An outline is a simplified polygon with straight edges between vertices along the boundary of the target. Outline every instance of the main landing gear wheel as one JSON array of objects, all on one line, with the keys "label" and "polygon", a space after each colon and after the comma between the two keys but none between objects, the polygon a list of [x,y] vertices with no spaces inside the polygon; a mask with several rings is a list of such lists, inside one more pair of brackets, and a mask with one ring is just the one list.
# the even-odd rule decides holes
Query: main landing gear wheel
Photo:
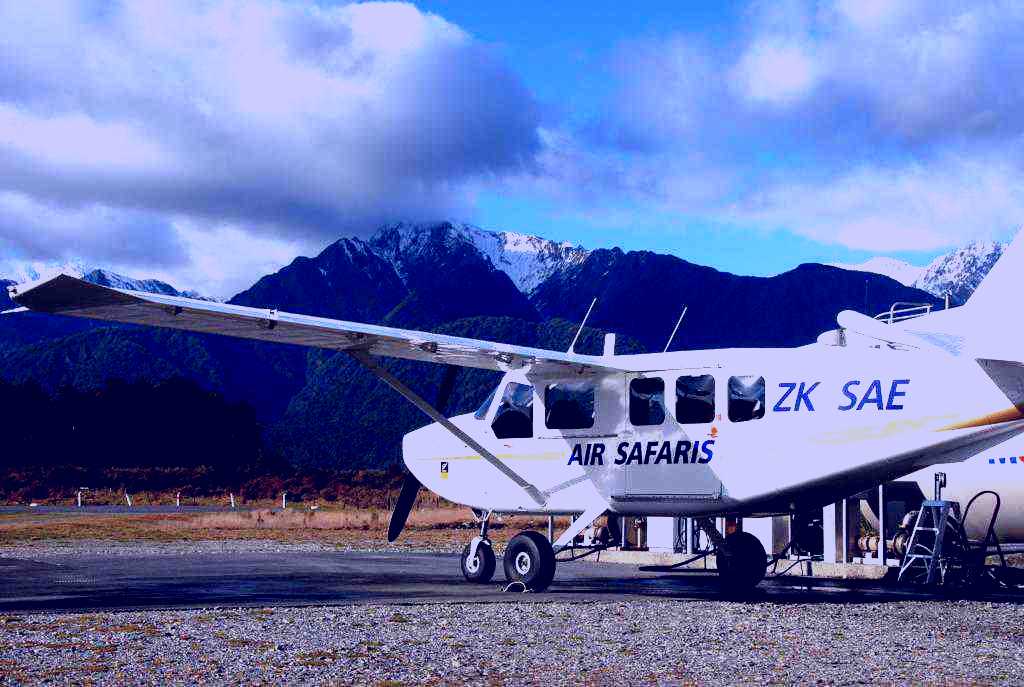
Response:
[{"label": "main landing gear wheel", "polygon": [[461,570],[466,580],[473,583],[487,583],[491,581],[496,567],[496,558],[491,545],[488,541],[481,541],[477,548],[476,554],[470,559],[471,544],[467,544],[461,555]]},{"label": "main landing gear wheel", "polygon": [[724,542],[716,552],[716,558],[720,582],[724,591],[735,593],[742,593],[750,591],[764,578],[767,566],[767,556],[764,548],[758,538],[747,532],[736,532],[726,537]]},{"label": "main landing gear wheel", "polygon": [[555,556],[551,543],[541,533],[534,531],[524,531],[512,538],[505,550],[503,562],[506,577],[509,582],[521,582],[529,591],[538,592],[546,590],[554,578],[556,565]]}]

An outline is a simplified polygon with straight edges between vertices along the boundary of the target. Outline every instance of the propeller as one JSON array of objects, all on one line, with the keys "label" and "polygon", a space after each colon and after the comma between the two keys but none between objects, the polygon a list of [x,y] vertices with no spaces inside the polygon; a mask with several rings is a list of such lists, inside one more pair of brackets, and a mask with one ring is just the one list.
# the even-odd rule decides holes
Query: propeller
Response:
[{"label": "propeller", "polygon": [[[389,523],[388,534],[388,542],[392,543],[400,536],[422,485],[413,474],[407,473]],[[444,412],[454,388],[460,368],[453,365],[447,365],[441,382],[435,404],[440,413]]]},{"label": "propeller", "polygon": [[421,487],[420,483],[414,475],[407,473],[400,493],[390,520],[388,531],[388,542],[392,543],[398,538],[402,531]]}]

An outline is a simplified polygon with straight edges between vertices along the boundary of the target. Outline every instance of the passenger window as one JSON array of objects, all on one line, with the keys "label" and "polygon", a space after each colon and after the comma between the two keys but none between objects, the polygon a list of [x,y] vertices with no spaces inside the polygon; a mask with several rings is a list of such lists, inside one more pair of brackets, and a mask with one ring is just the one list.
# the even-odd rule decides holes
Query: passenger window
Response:
[{"label": "passenger window", "polygon": [[661,425],[665,419],[664,382],[661,378],[637,378],[630,382],[629,414],[631,424],[635,426]]},{"label": "passenger window", "polygon": [[496,437],[500,439],[515,438],[530,438],[533,434],[533,386],[510,382],[506,387],[491,426]]},{"label": "passenger window", "polygon": [[715,378],[709,374],[698,376],[684,376],[677,379],[676,386],[676,420],[681,424],[702,424],[714,421],[715,415]]},{"label": "passenger window", "polygon": [[588,382],[561,382],[547,385],[545,393],[545,423],[547,428],[564,430],[585,429],[593,427],[595,420],[595,394],[594,387]]},{"label": "passenger window", "polygon": [[729,384],[729,407],[728,414],[731,422],[744,422],[763,418],[765,414],[765,381],[763,377],[751,376],[730,377]]}]

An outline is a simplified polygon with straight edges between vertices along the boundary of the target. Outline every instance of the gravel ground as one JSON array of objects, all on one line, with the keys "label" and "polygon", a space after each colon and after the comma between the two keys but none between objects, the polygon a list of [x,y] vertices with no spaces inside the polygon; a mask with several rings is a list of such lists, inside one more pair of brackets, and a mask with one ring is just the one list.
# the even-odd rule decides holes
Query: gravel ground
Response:
[{"label": "gravel ground", "polygon": [[1020,684],[1024,670],[1022,615],[1017,605],[968,602],[906,602],[882,604],[748,604],[723,601],[651,601],[628,603],[532,603],[354,606],[325,609],[260,609],[11,617],[0,620],[0,684],[87,682],[141,684],[469,684],[492,685],[588,684],[883,683]]}]

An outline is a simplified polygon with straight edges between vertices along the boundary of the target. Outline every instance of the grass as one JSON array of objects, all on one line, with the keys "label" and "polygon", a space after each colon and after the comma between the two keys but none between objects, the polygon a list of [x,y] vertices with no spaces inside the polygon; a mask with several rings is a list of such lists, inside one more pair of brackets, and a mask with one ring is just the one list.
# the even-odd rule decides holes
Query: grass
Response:
[{"label": "grass", "polygon": [[[385,542],[390,513],[382,509],[337,508],[313,511],[294,509],[241,511],[198,514],[21,513],[0,517],[0,545],[38,544],[53,541],[174,542],[221,540],[259,540],[301,542],[318,542],[343,546],[364,544],[369,541]],[[468,509],[443,506],[416,508],[410,514],[402,541],[413,545],[453,547],[466,544],[477,526]],[[526,528],[545,529],[546,519],[518,517],[495,518],[490,532],[492,540],[499,543],[507,541],[514,533]],[[559,518],[556,527],[560,529],[568,525],[568,520]]]}]

